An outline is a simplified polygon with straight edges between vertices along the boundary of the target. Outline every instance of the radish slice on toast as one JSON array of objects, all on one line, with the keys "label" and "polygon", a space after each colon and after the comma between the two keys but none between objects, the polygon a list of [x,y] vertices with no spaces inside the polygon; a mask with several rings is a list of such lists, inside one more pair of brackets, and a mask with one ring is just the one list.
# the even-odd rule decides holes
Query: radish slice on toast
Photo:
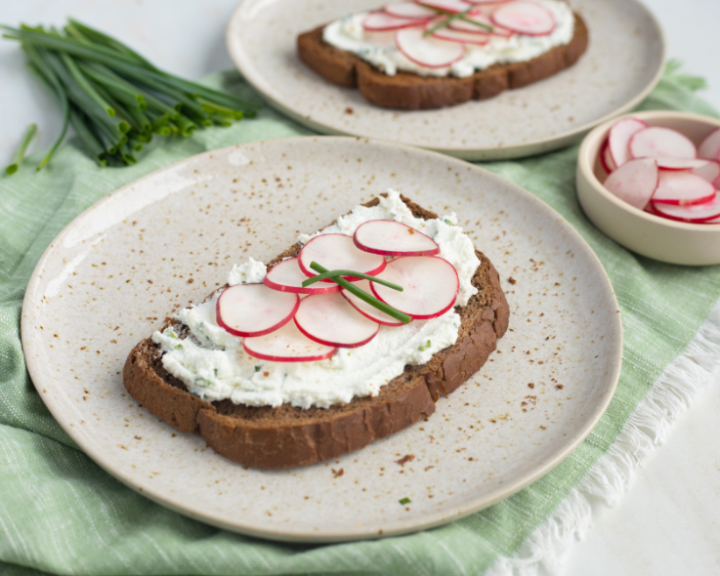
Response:
[{"label": "radish slice on toast", "polygon": [[680,158],[688,158],[692,159],[697,157],[697,152],[694,144],[684,135],[674,130],[662,127],[655,126],[643,129],[632,135],[629,144],[630,155],[634,158],[661,158],[665,157]]},{"label": "radish slice on toast", "polygon": [[371,12],[363,19],[363,28],[368,31],[386,31],[397,30],[408,27],[421,26],[425,23],[425,20],[420,20],[412,18],[399,18],[383,12]]},{"label": "radish slice on toast", "polygon": [[619,199],[641,210],[645,207],[650,200],[658,185],[659,171],[654,159],[640,159],[630,161],[611,173],[605,181],[604,186]]},{"label": "radish slice on toast", "polygon": [[710,161],[701,159],[687,159],[663,157],[655,159],[659,169],[670,171],[679,171],[699,169],[710,163]]},{"label": "radish slice on toast", "polygon": [[720,127],[709,134],[701,143],[698,150],[698,157],[713,160],[720,160]]},{"label": "radish slice on toast", "polygon": [[619,167],[626,163],[631,157],[629,149],[629,143],[632,136],[641,130],[649,127],[646,123],[632,118],[625,118],[615,123],[610,130],[608,138],[609,154],[612,159],[612,163],[615,167]]},{"label": "radish slice on toast", "polygon": [[[341,295],[359,312],[368,318],[382,325],[391,326],[402,326],[404,323],[388,315],[346,290],[342,290]],[[368,293],[371,293],[370,281],[364,279],[357,282],[355,285],[362,290]]]},{"label": "radish slice on toast", "polygon": [[714,186],[703,178],[689,171],[660,171],[658,186],[651,199],[654,204],[660,203],[672,205],[694,205],[703,204],[712,200],[716,193]]},{"label": "radish slice on toast", "polygon": [[331,357],[336,350],[335,347],[320,344],[309,339],[300,332],[294,322],[290,322],[273,332],[263,336],[247,338],[243,339],[243,346],[248,355],[264,360],[280,362],[307,362],[323,360]]},{"label": "radish slice on toast", "polygon": [[663,217],[678,221],[683,221],[693,223],[705,223],[720,217],[720,195],[716,195],[713,200],[703,204],[687,206],[672,205],[657,203],[653,203],[653,207],[656,212]]},{"label": "radish slice on toast", "polygon": [[551,12],[542,6],[533,2],[521,0],[504,4],[495,9],[491,16],[491,20],[497,25],[521,34],[533,36],[543,36],[551,34],[556,26],[555,18]]},{"label": "radish slice on toast", "polygon": [[359,312],[341,294],[329,294],[327,295],[312,295],[303,299],[294,318],[295,323],[300,331],[310,339],[324,345],[350,348],[361,346],[367,343],[377,335],[380,325]]},{"label": "radish slice on toast", "polygon": [[448,24],[448,28],[455,30],[488,37],[495,27],[488,15],[481,13],[476,14],[465,16],[468,19],[492,28],[490,29],[474,25],[471,23],[463,20],[455,19]]},{"label": "radish slice on toast", "polygon": [[371,288],[376,297],[391,306],[409,315],[415,319],[430,319],[441,315],[453,307],[457,298],[459,287],[459,280],[455,268],[447,261],[439,257],[417,256],[405,256],[391,261],[379,277],[402,286],[402,292],[371,282]]},{"label": "radish slice on toast", "polygon": [[[385,268],[386,262],[383,256],[362,251],[354,244],[352,237],[336,233],[330,233],[316,236],[306,243],[299,253],[298,264],[303,273],[310,278],[318,274],[310,268],[310,264],[314,261],[329,270],[342,270],[346,269],[371,275],[375,275]],[[345,278],[352,281],[354,278]],[[330,279],[323,282],[332,282]]]},{"label": "radish slice on toast", "polygon": [[471,5],[461,0],[419,0],[418,4],[441,11],[455,14],[458,13],[463,12],[471,8]]},{"label": "radish slice on toast", "polygon": [[462,31],[457,30],[446,27],[433,32],[432,37],[442,40],[459,43],[484,46],[489,43],[490,39],[488,35]]},{"label": "radish slice on toast", "polygon": [[404,56],[416,64],[429,68],[443,68],[451,65],[462,58],[465,54],[466,50],[464,45],[456,42],[449,42],[431,37],[424,37],[425,31],[424,27],[420,28],[403,28],[396,32],[395,43]]},{"label": "radish slice on toast", "polygon": [[233,335],[242,337],[259,336],[273,332],[288,322],[297,311],[300,301],[299,297],[295,294],[273,290],[259,283],[233,285],[223,291],[217,301],[216,308],[216,317],[218,325]]},{"label": "radish slice on toast", "polygon": [[713,184],[716,188],[720,188],[720,162],[718,161],[708,160],[706,165],[702,167],[694,169],[693,172],[704,179]]},{"label": "radish slice on toast", "polygon": [[440,253],[440,249],[437,243],[428,236],[402,223],[391,220],[373,220],[360,225],[356,230],[352,239],[359,249],[370,253],[388,256],[404,256],[419,255],[432,256]]},{"label": "radish slice on toast", "polygon": [[307,275],[303,273],[299,266],[297,257],[282,261],[271,268],[268,272],[263,281],[266,286],[274,290],[299,294],[326,294],[340,292],[343,288],[335,283],[330,284],[318,282],[306,287],[302,287],[302,282],[308,279]]},{"label": "radish slice on toast", "polygon": [[435,11],[425,7],[415,2],[406,1],[408,2],[391,2],[384,7],[384,11],[388,14],[397,18],[412,19],[421,19],[425,20],[433,17],[437,15]]}]

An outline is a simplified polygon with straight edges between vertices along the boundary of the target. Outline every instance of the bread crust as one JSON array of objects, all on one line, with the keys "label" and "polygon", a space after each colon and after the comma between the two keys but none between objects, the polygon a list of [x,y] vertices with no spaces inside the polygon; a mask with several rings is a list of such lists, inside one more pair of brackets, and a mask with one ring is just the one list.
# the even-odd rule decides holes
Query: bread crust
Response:
[{"label": "bread crust", "polygon": [[[180,432],[198,432],[216,452],[244,465],[262,468],[284,468],[321,462],[361,448],[375,440],[395,433],[429,416],[434,412],[437,399],[452,392],[479,370],[508,328],[509,310],[496,270],[488,259],[478,250],[480,262],[472,281],[479,292],[463,307],[455,307],[462,319],[457,343],[433,355],[431,361],[419,366],[406,366],[404,372],[382,387],[378,396],[353,399],[350,403],[330,407],[305,409],[284,405],[277,408],[236,405],[228,400],[210,403],[190,394],[182,382],[168,373],[162,366],[160,347],[147,338],[139,343],[130,353],[124,367],[123,378],[126,390],[150,412],[166,421]],[[402,197],[415,216],[427,219],[438,216]],[[269,264],[298,253],[300,245],[296,244]],[[173,319],[167,323],[179,326]],[[366,205],[377,204],[376,199]]]},{"label": "bread crust", "polygon": [[460,104],[473,99],[481,100],[491,98],[506,90],[520,88],[549,77],[573,65],[587,49],[589,34],[585,21],[575,13],[575,32],[569,44],[556,47],[537,57],[525,62],[492,66],[465,78],[451,77],[425,77],[414,73],[399,71],[393,76],[387,75],[353,54],[325,43],[322,37],[324,25],[297,36],[298,55],[303,62],[326,80],[343,87],[358,88],[366,100],[381,107],[410,110],[434,109]]}]

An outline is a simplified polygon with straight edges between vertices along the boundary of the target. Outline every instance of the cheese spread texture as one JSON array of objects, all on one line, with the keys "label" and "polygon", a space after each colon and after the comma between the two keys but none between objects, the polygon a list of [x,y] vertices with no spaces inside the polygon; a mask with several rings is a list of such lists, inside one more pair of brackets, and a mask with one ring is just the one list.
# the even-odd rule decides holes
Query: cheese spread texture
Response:
[{"label": "cheese spread texture", "polygon": [[[289,404],[303,408],[324,407],[350,402],[354,397],[376,396],[383,385],[402,373],[406,364],[424,364],[437,352],[455,343],[461,319],[453,309],[439,317],[428,320],[414,320],[410,324],[398,327],[380,326],[378,335],[367,344],[357,348],[339,348],[331,358],[322,361],[289,363],[260,360],[249,355],[244,351],[241,338],[232,335],[217,325],[215,314],[217,295],[205,303],[182,310],[176,318],[189,329],[189,336],[182,339],[170,328],[153,334],[153,341],[161,346],[164,353],[162,361],[166,370],[186,384],[190,392],[208,401],[228,399],[235,403],[253,406],[275,406]],[[389,219],[399,221],[425,233],[438,243],[441,256],[455,266],[461,282],[457,305],[465,305],[477,291],[470,282],[479,263],[471,240],[458,225],[454,214],[427,221],[415,218],[395,190],[390,190],[377,207],[357,206],[350,214],[340,217],[335,224],[314,235],[302,235],[299,240],[304,243],[317,234],[333,232],[352,234],[359,225],[370,220]],[[260,282],[266,273],[264,264],[250,259],[231,270],[229,283]]]},{"label": "cheese spread texture", "polygon": [[394,76],[398,70],[425,76],[446,76],[467,77],[494,64],[506,64],[528,61],[544,53],[557,46],[569,44],[574,34],[574,16],[568,4],[559,0],[534,0],[549,10],[555,18],[556,28],[551,34],[544,36],[532,36],[516,34],[508,38],[493,35],[488,44],[483,46],[466,44],[466,53],[464,57],[450,66],[441,68],[429,68],[413,62],[403,55],[394,42],[395,31],[381,32],[371,32],[364,30],[362,23],[368,12],[349,15],[331,23],[323,29],[323,38],[325,42],[340,49],[351,52],[390,76]]}]

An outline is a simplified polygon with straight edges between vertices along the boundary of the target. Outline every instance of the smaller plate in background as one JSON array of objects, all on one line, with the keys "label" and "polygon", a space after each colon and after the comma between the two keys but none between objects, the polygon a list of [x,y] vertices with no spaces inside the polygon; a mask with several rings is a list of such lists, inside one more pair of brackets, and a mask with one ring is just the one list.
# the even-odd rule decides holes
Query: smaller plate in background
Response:
[{"label": "smaller plate in background", "polygon": [[272,105],[296,120],[324,134],[361,136],[421,147],[469,160],[487,160],[523,157],[560,148],[577,140],[595,126],[636,106],[658,82],[664,69],[665,47],[662,30],[650,11],[636,0],[574,0],[571,7],[584,18],[590,33],[589,48],[576,65],[550,78],[522,89],[507,91],[495,98],[437,110],[421,111],[402,111],[383,109],[368,103],[357,90],[339,87],[327,82],[303,64],[297,57],[295,43],[297,35],[349,13],[378,8],[384,0],[345,0],[341,2],[319,2],[308,0],[244,0],[233,15],[227,29],[227,44],[231,57],[249,82],[265,96]]}]

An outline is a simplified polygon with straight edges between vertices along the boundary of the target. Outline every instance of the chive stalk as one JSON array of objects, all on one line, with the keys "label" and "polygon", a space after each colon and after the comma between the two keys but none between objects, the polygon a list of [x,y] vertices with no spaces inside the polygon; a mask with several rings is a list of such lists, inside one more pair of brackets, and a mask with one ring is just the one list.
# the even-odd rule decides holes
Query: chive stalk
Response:
[{"label": "chive stalk", "polygon": [[353,277],[366,279],[398,291],[403,291],[402,287],[398,285],[381,278],[350,270],[333,270],[320,274],[316,275],[302,282],[302,286],[306,287],[316,282],[337,277]]},{"label": "chive stalk", "polygon": [[[409,315],[405,314],[381,301],[370,294],[364,291],[340,276],[329,277],[329,279],[338,284],[354,295],[388,315],[406,324],[410,323],[412,319]],[[331,272],[313,260],[309,267],[321,274]]]},{"label": "chive stalk", "polygon": [[37,124],[30,124],[25,130],[18,147],[11,160],[11,163],[6,167],[5,171],[8,175],[17,172],[18,168],[24,157],[28,145],[36,133],[37,131]]}]

